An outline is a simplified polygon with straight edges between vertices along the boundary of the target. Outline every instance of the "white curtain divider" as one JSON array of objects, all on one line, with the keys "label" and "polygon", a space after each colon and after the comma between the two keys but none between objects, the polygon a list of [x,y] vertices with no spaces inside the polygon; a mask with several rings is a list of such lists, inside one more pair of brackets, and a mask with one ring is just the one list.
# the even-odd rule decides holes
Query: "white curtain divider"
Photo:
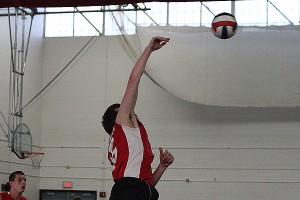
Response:
[{"label": "white curtain divider", "polygon": [[216,38],[211,32],[210,28],[200,27],[162,27],[155,26],[151,27],[138,27],[136,36],[123,37],[122,43],[131,59],[135,62],[136,59],[148,43],[152,36],[160,35],[171,38],[169,44],[165,47],[152,55],[149,60],[146,70],[147,75],[157,84],[172,94],[184,100],[191,102],[205,105],[239,107],[296,107],[300,106],[300,33],[299,26],[269,27],[239,27],[236,35],[229,39],[225,40]]}]

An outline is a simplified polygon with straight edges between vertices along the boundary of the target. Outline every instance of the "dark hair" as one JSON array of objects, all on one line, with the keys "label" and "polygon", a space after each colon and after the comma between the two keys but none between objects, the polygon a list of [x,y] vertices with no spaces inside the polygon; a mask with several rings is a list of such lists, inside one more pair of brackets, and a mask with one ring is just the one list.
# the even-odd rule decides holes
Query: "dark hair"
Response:
[{"label": "dark hair", "polygon": [[1,191],[9,192],[10,190],[10,184],[8,181],[6,184],[5,183],[1,189],[3,190]]},{"label": "dark hair", "polygon": [[11,173],[9,177],[9,181],[15,181],[16,175],[26,175],[21,171],[15,171]]},{"label": "dark hair", "polygon": [[114,104],[113,104],[107,108],[107,109],[102,117],[102,125],[107,133],[110,135],[112,133],[114,124],[115,124],[116,117],[118,112],[115,110],[120,107],[120,104],[118,103]]},{"label": "dark hair", "polygon": [[82,199],[78,196],[77,196],[73,199],[76,200],[80,200]]}]

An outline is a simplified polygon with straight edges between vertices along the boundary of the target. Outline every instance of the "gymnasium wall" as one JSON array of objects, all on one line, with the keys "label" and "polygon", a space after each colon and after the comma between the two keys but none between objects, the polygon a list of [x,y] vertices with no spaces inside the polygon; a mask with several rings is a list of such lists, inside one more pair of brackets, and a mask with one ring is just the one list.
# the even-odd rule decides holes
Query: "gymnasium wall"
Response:
[{"label": "gymnasium wall", "polygon": [[[299,143],[300,139],[299,128],[300,108],[241,108],[204,106],[186,102],[166,92],[151,81],[147,76],[142,76],[136,112],[147,129],[155,156],[153,171],[158,164],[159,146],[170,150],[174,155],[175,159],[174,163],[166,172],[157,186],[162,199],[171,199],[175,200],[214,199],[230,200],[235,199],[251,200],[255,199],[280,200],[284,199],[295,200],[299,197],[300,176]],[[75,38],[46,38],[44,42],[43,67],[43,85],[49,83],[64,67],[68,66],[61,75],[46,91],[41,99],[42,107],[42,118],[41,145],[45,156],[41,164],[40,189],[62,189],[62,181],[73,181],[73,190],[88,190],[105,191],[109,195],[112,183],[109,165],[106,158],[108,136],[101,126],[101,117],[107,106],[121,100],[133,64],[121,47],[118,36],[94,38],[87,37]],[[91,41],[84,50],[80,49],[91,39]],[[78,52],[79,57],[69,64]]]},{"label": "gymnasium wall", "polygon": [[[165,173],[157,186],[162,200],[192,200],[196,199],[249,200],[257,199],[272,200],[296,200],[300,195],[300,166],[299,153],[300,135],[299,130],[300,108],[240,108],[205,106],[186,102],[170,94],[152,82],[147,76],[142,76],[136,112],[147,129],[155,157],[153,171],[158,164],[159,146],[170,150],[174,155],[175,161]],[[50,189],[63,190],[62,181],[73,181],[73,190],[94,190],[98,192],[105,191],[108,197],[99,199],[108,199],[112,184],[110,167],[106,157],[108,137],[101,126],[101,117],[107,106],[121,100],[125,89],[129,74],[134,63],[130,60],[119,43],[119,36],[67,38],[42,38],[42,29],[40,21],[35,20],[24,83],[24,104],[28,102],[59,73],[63,73],[24,111],[24,121],[31,129],[35,151],[46,152],[40,170],[32,169],[30,159],[20,160],[10,151],[5,135],[0,133],[0,183],[6,183],[9,173],[15,170],[23,170],[27,175],[28,180],[25,195],[32,200],[38,200],[38,189]],[[1,39],[0,55],[2,63],[0,77],[1,85],[0,106],[3,113],[8,113],[9,63],[10,53],[8,29],[0,29]],[[0,18],[1,27],[7,27],[7,19]],[[86,48],[82,49],[86,43]],[[74,58],[78,52],[78,57]]]},{"label": "gymnasium wall", "polygon": [[[31,37],[29,45],[28,55],[25,70],[23,92],[23,106],[27,103],[41,90],[42,74],[43,35],[43,25],[44,16],[35,16],[33,21],[32,28]],[[27,186],[25,194],[29,199],[38,199],[39,183],[39,178],[40,174],[38,169],[32,169],[31,160],[27,159],[21,160],[10,150],[10,145],[1,128],[0,133],[0,183],[4,184],[8,182],[8,178],[10,173],[16,170],[22,170],[27,176]],[[1,16],[0,19],[0,33],[1,37],[0,44],[0,58],[1,62],[0,69],[0,109],[7,122],[9,114],[9,87],[11,51],[9,32],[8,17]],[[38,100],[32,107],[24,110],[22,122],[28,125],[32,135],[33,145],[33,151],[40,151],[41,122],[42,124],[41,115],[41,104]],[[18,18],[17,37],[16,41],[14,32],[15,28],[15,18],[11,17],[13,45],[15,42],[18,50],[18,52],[21,48],[22,37],[22,21],[20,17]],[[30,18],[29,16],[25,21],[24,38],[24,42],[27,43],[27,37],[29,32]],[[1,116],[0,122],[8,134],[8,130],[6,124],[3,118]]]}]

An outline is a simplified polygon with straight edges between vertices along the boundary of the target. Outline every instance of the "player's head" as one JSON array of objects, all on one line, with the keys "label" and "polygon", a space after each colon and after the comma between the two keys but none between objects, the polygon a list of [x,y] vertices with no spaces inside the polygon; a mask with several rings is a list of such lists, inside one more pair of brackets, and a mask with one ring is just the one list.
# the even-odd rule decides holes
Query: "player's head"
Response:
[{"label": "player's head", "polygon": [[26,178],[25,174],[21,171],[15,171],[11,173],[9,177],[10,189],[11,192],[14,192],[21,193],[25,191],[26,183]]},{"label": "player's head", "polygon": [[15,181],[15,180],[17,176],[18,175],[25,176],[24,172],[20,171],[15,171],[11,173],[9,177],[9,181],[13,181],[11,182]]},{"label": "player's head", "polygon": [[117,109],[120,107],[120,104],[118,103],[114,104],[112,104],[112,105],[108,107],[104,114],[102,118],[102,124],[106,132],[110,135],[112,133],[114,124],[115,124],[116,117],[118,113]]}]

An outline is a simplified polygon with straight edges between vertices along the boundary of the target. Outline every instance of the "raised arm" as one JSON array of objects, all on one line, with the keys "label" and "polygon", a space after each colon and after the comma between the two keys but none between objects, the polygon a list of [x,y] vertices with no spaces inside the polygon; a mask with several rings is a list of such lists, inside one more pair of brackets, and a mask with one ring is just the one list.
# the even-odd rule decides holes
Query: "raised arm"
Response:
[{"label": "raised arm", "polygon": [[136,104],[138,93],[138,89],[141,77],[145,69],[148,59],[153,51],[160,49],[163,46],[169,41],[169,38],[167,38],[156,36],[158,37],[153,37],[135,64],[132,70],[128,81],[126,90],[122,100],[121,103],[116,120],[117,123],[125,126],[132,127],[138,127],[137,120],[135,115],[134,110]]}]

